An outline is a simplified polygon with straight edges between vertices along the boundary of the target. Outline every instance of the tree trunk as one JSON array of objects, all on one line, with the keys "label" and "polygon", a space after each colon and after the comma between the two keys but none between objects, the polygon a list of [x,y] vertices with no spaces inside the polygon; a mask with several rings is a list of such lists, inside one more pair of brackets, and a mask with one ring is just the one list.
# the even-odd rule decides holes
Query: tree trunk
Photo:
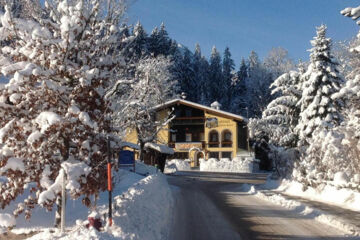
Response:
[{"label": "tree trunk", "polygon": [[[60,228],[61,220],[61,210],[62,198],[61,196],[57,196],[56,201],[55,203],[57,208],[55,216],[55,222],[54,226],[57,228]],[[67,138],[63,137],[64,144],[65,148],[65,152],[63,154],[63,161],[65,161],[69,158],[70,142]]]},{"label": "tree trunk", "polygon": [[61,196],[57,196],[56,201],[56,205],[57,207],[55,215],[55,220],[54,227],[56,228],[60,228],[61,220]]},{"label": "tree trunk", "polygon": [[139,155],[139,159],[144,162],[144,148],[145,142],[144,142],[139,139],[140,149]]}]

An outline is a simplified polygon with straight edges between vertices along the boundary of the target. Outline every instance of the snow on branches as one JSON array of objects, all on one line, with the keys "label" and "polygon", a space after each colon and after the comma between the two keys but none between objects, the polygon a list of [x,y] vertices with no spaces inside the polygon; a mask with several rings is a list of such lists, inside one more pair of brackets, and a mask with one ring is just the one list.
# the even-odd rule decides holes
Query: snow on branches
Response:
[{"label": "snow on branches", "polygon": [[303,76],[302,96],[299,103],[301,110],[299,123],[297,127],[299,133],[300,141],[309,142],[314,131],[319,127],[331,128],[337,125],[341,120],[340,110],[341,102],[333,99],[333,95],[339,91],[343,82],[342,78],[337,69],[337,64],[333,59],[330,49],[331,45],[331,40],[326,37],[326,25],[322,25],[317,28],[317,36],[311,41],[312,47],[310,57],[310,64]]},{"label": "snow on branches", "polygon": [[77,164],[80,175],[73,175],[74,171],[68,171],[68,188],[73,197],[85,196],[85,202],[89,203],[89,195],[97,193],[106,186],[104,177],[106,169],[104,162],[106,150],[105,137],[110,131],[110,120],[108,116],[111,112],[108,101],[104,96],[106,91],[116,80],[116,75],[123,61],[117,50],[117,31],[124,8],[124,3],[117,1],[84,0],[80,1],[45,1],[45,6],[42,10],[44,17],[37,19],[22,19],[13,17],[8,7],[1,16],[0,41],[7,43],[0,50],[0,72],[11,80],[0,92],[0,174],[8,180],[0,185],[0,201],[2,209],[23,192],[30,185],[32,194],[13,212],[16,216],[25,210],[26,217],[30,217],[31,210],[38,202],[51,209],[59,190],[55,187],[52,195],[39,201],[39,196],[56,182],[61,166],[65,161],[71,164]]},{"label": "snow on branches", "polygon": [[141,153],[144,148],[144,144],[155,140],[158,131],[166,125],[164,122],[157,122],[155,115],[154,106],[163,103],[168,99],[172,97],[173,89],[176,85],[176,82],[172,80],[169,70],[171,63],[169,59],[159,54],[159,56],[155,58],[151,57],[140,60],[136,67],[135,76],[132,83],[126,91],[120,89],[120,96],[114,95],[113,99],[114,115],[113,114],[114,124],[122,129],[135,130],[137,134],[141,149]]}]

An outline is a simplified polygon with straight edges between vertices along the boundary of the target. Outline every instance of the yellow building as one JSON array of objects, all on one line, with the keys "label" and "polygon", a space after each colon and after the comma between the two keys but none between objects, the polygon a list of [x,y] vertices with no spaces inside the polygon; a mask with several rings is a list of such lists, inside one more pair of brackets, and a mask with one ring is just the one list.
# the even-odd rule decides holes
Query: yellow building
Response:
[{"label": "yellow building", "polygon": [[[167,126],[160,130],[157,136],[157,143],[166,145],[174,149],[175,153],[172,158],[186,159],[189,158],[192,160],[192,166],[198,166],[198,159],[201,158],[232,158],[248,150],[247,125],[247,119],[241,116],[220,110],[220,103],[214,102],[210,107],[188,101],[181,99],[175,99],[159,105],[154,108],[156,112],[156,119],[159,121],[166,119],[170,113],[176,116]],[[129,131],[125,141],[136,143],[137,139],[135,131]]]}]

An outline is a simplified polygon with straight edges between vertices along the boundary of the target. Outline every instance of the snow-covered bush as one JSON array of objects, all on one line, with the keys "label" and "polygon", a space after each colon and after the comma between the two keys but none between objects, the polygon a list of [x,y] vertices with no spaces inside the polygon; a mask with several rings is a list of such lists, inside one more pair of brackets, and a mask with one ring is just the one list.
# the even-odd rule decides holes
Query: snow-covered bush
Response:
[{"label": "snow-covered bush", "polygon": [[[117,28],[124,9],[124,4],[114,1],[87,0],[81,1],[64,1],[45,1],[42,18],[30,19],[21,19],[13,17],[8,7],[1,17],[0,40],[9,43],[0,49],[0,72],[11,80],[0,93],[0,175],[7,177],[5,183],[0,184],[0,201],[2,209],[18,196],[31,184],[31,194],[18,207],[14,212],[16,216],[25,210],[25,217],[30,217],[31,210],[39,201],[39,197],[43,196],[41,203],[48,208],[52,207],[59,190],[57,178],[62,165],[68,177],[67,187],[73,197],[85,196],[84,203],[90,204],[89,195],[96,194],[106,187],[105,179],[106,167],[104,162],[106,151],[105,137],[110,132],[110,122],[107,116],[110,112],[109,103],[105,98],[105,92],[115,80],[118,69],[121,68],[122,59],[116,50],[117,42]],[[52,193],[45,194],[51,188]]]}]

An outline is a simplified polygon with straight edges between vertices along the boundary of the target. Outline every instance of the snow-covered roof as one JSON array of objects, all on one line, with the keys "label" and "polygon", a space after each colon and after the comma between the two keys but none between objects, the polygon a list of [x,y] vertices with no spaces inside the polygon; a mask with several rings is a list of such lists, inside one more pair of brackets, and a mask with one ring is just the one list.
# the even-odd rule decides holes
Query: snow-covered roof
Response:
[{"label": "snow-covered roof", "polygon": [[129,142],[124,142],[126,141],[122,142],[119,144],[119,145],[120,148],[124,147],[128,147],[133,149],[138,150],[140,149],[139,145]]},{"label": "snow-covered roof", "polygon": [[176,104],[181,104],[200,109],[212,114],[216,114],[224,116],[230,118],[235,119],[233,120],[243,121],[247,122],[249,120],[244,117],[240,115],[235,114],[221,110],[216,109],[200,104],[185,100],[181,99],[174,99],[167,102],[158,105],[153,108],[155,110],[159,110],[170,106]]},{"label": "snow-covered roof", "polygon": [[148,142],[146,143],[145,144],[145,148],[149,148],[159,152],[162,153],[171,155],[175,153],[173,149],[165,145],[159,144]]}]

